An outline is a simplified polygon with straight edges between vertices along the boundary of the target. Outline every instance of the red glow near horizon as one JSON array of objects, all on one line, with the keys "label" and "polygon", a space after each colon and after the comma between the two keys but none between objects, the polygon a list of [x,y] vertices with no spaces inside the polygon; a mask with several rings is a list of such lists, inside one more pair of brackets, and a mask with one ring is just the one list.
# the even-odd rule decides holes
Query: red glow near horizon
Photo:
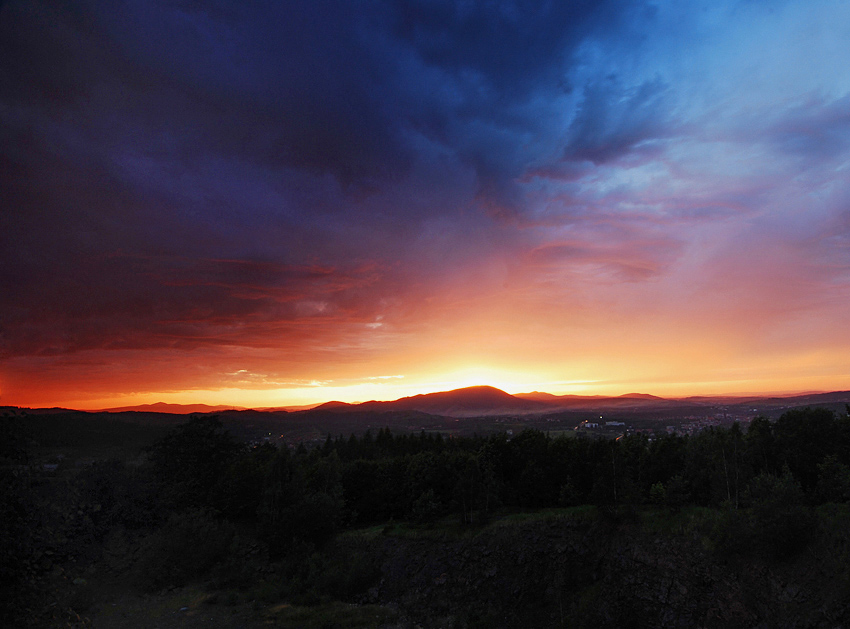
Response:
[{"label": "red glow near horizon", "polygon": [[[412,11],[404,28],[390,5],[338,3],[333,18],[317,20],[312,7],[236,3],[226,11],[180,9],[155,1],[142,10],[94,2],[69,13],[44,0],[4,4],[0,16],[0,128],[6,141],[0,144],[0,405],[102,408],[163,401],[264,407],[400,397],[485,383],[507,390],[616,395],[638,391],[662,396],[850,390],[850,118],[850,66],[845,57],[850,4],[787,2],[780,7],[717,1],[709,11],[672,4],[613,14],[600,3],[549,3],[511,15],[472,5],[436,21]],[[495,32],[492,38],[467,37],[470,32]]]}]

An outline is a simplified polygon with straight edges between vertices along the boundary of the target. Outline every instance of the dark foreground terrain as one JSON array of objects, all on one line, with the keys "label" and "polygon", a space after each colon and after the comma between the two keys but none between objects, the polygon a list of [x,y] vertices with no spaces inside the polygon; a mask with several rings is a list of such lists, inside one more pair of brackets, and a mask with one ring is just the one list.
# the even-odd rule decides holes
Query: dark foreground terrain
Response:
[{"label": "dark foreground terrain", "polygon": [[49,607],[29,616],[35,626],[85,626],[111,628],[186,627],[836,627],[850,624],[850,583],[846,508],[828,507],[805,554],[783,561],[719,552],[711,539],[717,513],[699,511],[670,514],[650,511],[621,522],[599,514],[595,508],[551,511],[497,521],[485,527],[462,531],[454,527],[411,528],[399,525],[348,532],[303,560],[308,574],[293,588],[291,565],[243,558],[239,560],[238,584],[218,571],[185,585],[149,592],[129,578],[132,562],[138,560],[139,548],[110,541],[106,556],[87,566],[54,567],[52,577],[43,581],[55,588]]},{"label": "dark foreground terrain", "polygon": [[351,437],[330,438],[314,449],[245,444],[210,415],[121,428],[89,416],[78,423],[8,415],[3,422],[0,551],[0,622],[1,626],[78,627],[834,627],[850,623],[850,416],[817,408],[788,411],[777,419],[757,418],[748,429],[713,427],[691,436],[632,434],[613,439],[548,434],[532,429],[513,435],[444,438],[432,433],[394,435],[388,428]]}]

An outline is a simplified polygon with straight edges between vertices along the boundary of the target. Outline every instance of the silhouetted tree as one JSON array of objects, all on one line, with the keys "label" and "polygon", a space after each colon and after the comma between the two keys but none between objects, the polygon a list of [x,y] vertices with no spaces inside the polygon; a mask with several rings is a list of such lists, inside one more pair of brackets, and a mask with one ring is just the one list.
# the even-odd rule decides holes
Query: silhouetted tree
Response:
[{"label": "silhouetted tree", "polygon": [[816,498],[818,502],[850,502],[850,467],[838,461],[836,455],[827,455],[818,466],[818,479],[816,489]]},{"label": "silhouetted tree", "polygon": [[192,419],[188,422],[179,426],[148,449],[148,457],[160,492],[159,497],[162,505],[171,510],[188,508],[213,506],[217,486],[234,456],[244,447],[225,430],[217,416],[200,416]]},{"label": "silhouetted tree", "polygon": [[837,419],[833,411],[826,408],[807,408],[788,411],[776,421],[775,430],[778,454],[781,461],[788,466],[805,491],[813,490],[817,484],[818,472],[818,465],[827,455],[836,455],[840,461],[848,465],[848,438],[850,438],[847,421]]}]

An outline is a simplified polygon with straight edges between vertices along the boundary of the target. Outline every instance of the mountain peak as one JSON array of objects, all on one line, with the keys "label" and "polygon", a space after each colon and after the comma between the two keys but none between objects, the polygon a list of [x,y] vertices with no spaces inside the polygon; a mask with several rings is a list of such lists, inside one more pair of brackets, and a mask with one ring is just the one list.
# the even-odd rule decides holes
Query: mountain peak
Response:
[{"label": "mountain peak", "polygon": [[538,411],[544,406],[541,402],[517,398],[498,388],[485,385],[478,385],[447,391],[416,395],[391,401],[373,401],[345,406],[338,403],[330,406],[324,405],[316,408],[323,410],[395,411],[418,411],[427,413],[452,416],[497,415]]}]

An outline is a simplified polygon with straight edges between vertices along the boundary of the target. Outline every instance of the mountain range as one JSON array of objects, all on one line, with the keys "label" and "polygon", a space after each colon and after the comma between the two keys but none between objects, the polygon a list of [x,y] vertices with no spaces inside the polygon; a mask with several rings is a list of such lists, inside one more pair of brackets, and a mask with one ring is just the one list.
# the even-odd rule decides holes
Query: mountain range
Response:
[{"label": "mountain range", "polygon": [[[512,395],[492,386],[472,386],[448,391],[404,397],[393,401],[371,401],[354,404],[332,401],[310,407],[287,407],[254,409],[258,411],[312,412],[316,411],[337,413],[362,412],[416,411],[436,415],[459,417],[535,414],[565,410],[618,409],[666,409],[684,406],[746,405],[750,404],[791,405],[836,403],[850,401],[850,391],[823,393],[813,393],[791,396],[705,396],[682,398],[666,398],[640,393],[630,393],[618,396],[555,395],[537,391]],[[180,414],[220,412],[227,410],[246,410],[235,406],[210,406],[201,404],[187,405],[158,403],[109,409],[104,410],[111,412],[125,412],[130,411]]]},{"label": "mountain range", "polygon": [[248,410],[243,407],[228,405],[184,404],[174,404],[159,402],[158,403],[103,409],[102,412],[145,412],[179,414],[204,413],[210,413],[231,410]]}]

